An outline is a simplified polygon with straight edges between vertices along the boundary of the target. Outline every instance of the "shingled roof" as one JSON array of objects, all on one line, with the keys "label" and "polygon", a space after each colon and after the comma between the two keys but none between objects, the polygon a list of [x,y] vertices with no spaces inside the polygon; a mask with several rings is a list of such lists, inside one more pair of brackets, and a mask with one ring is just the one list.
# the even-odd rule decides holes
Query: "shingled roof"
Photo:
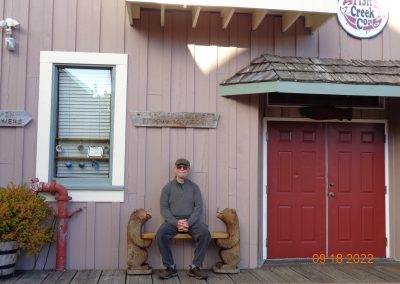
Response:
[{"label": "shingled roof", "polygon": [[[280,56],[268,55],[262,55],[255,59],[246,67],[236,73],[235,75],[221,83],[221,88],[226,91],[235,89],[235,85],[241,85],[242,89],[246,89],[245,84],[266,83],[270,83],[274,82],[277,84],[264,84],[264,86],[269,86],[264,92],[279,91],[279,83],[296,83],[310,87],[310,83],[314,84],[314,89],[324,88],[328,87],[331,88],[346,85],[347,88],[352,86],[357,88],[357,85],[368,86],[390,86],[395,87],[400,97],[400,60],[355,60],[333,59],[311,58]],[[258,84],[257,92],[264,90],[259,90],[262,85]],[[221,95],[239,94],[230,92]],[[321,85],[315,85],[315,83],[321,83]],[[343,95],[348,95],[348,93],[343,93]],[[334,94],[338,94],[336,90]]]}]

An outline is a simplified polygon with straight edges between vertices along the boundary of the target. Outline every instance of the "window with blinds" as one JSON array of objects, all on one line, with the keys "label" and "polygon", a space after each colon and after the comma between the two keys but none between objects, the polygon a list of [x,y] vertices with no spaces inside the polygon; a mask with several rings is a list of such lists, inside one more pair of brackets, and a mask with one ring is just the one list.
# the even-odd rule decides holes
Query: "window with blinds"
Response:
[{"label": "window with blinds", "polygon": [[55,148],[55,177],[62,178],[108,178],[110,175],[110,145],[112,110],[112,92],[113,88],[112,77],[112,68],[99,68],[60,66],[57,69],[57,122]]}]

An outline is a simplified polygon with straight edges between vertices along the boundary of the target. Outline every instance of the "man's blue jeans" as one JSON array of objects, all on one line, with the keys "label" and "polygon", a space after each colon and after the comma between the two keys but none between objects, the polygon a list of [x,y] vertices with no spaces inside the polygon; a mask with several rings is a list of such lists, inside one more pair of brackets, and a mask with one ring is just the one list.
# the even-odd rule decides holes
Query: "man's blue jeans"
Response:
[{"label": "man's blue jeans", "polygon": [[[211,239],[211,236],[207,225],[199,221],[189,227],[188,235],[189,233],[196,243],[196,247],[192,264],[201,267],[203,263],[208,246]],[[157,232],[156,237],[156,241],[161,254],[163,263],[165,267],[169,267],[175,264],[172,254],[170,246],[170,241],[175,235],[179,233],[176,226],[168,223],[164,222],[160,227]]]}]

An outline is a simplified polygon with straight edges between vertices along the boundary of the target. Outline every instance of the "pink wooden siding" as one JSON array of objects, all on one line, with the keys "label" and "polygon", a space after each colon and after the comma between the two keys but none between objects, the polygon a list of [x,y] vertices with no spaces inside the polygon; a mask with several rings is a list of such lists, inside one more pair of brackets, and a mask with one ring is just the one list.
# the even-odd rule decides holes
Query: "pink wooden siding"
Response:
[{"label": "pink wooden siding", "polygon": [[[160,11],[142,11],[141,20],[131,27],[128,20],[124,0],[56,0],[0,0],[0,18],[13,17],[21,23],[21,28],[15,32],[17,49],[13,54],[0,47],[0,109],[25,109],[34,119],[26,128],[0,128],[0,186],[12,181],[17,183],[28,182],[35,174],[37,113],[39,70],[39,53],[46,50],[63,51],[128,53],[128,84],[127,111],[170,111],[213,112],[221,114],[218,129],[157,129],[135,128],[128,115],[126,132],[125,203],[71,203],[69,209],[85,208],[70,220],[67,259],[67,269],[91,269],[126,268],[126,226],[131,211],[136,208],[152,209],[153,217],[146,226],[146,230],[156,230],[162,221],[159,211],[159,196],[162,186],[173,177],[172,165],[176,158],[185,156],[193,163],[192,179],[200,185],[205,202],[204,218],[212,230],[224,230],[224,224],[214,216],[217,208],[233,207],[237,209],[241,225],[241,268],[258,266],[262,256],[262,211],[256,207],[262,203],[262,116],[297,117],[297,109],[264,107],[265,97],[256,95],[231,98],[219,97],[219,84],[263,52],[281,55],[371,59],[400,59],[400,34],[388,25],[382,34],[370,40],[357,40],[350,37],[340,28],[334,17],[313,35],[304,29],[304,19],[300,19],[285,33],[281,33],[281,17],[267,16],[256,31],[251,31],[251,15],[235,13],[227,29],[222,29],[219,14],[201,13],[196,29],[191,29],[191,13],[167,11],[165,18],[165,27],[160,27]],[[399,153],[400,135],[399,99],[391,99],[387,101],[388,112],[376,110],[356,111],[355,118],[389,119],[389,147],[392,257],[400,257],[400,245],[399,241],[400,220],[396,205],[400,203]],[[193,253],[193,246],[190,241],[177,241],[173,248],[178,268],[188,267]],[[208,269],[217,259],[217,248],[211,243],[205,264]],[[156,268],[162,265],[154,244],[151,249],[149,262]],[[46,269],[55,267],[54,244],[50,249]],[[25,257],[19,264],[19,268],[32,268],[34,259]],[[45,266],[47,247],[37,261],[37,269]]]}]

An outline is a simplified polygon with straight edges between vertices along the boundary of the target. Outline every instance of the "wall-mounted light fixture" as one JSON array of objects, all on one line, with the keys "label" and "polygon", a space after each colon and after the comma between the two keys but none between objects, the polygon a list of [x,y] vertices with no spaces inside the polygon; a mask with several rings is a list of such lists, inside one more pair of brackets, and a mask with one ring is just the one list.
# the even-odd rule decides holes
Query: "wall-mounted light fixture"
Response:
[{"label": "wall-mounted light fixture", "polygon": [[18,28],[20,24],[19,23],[19,22],[14,19],[10,18],[6,18],[5,20],[0,20],[0,27],[5,30],[5,37],[4,46],[7,50],[12,51],[14,51],[16,46],[16,44],[15,40],[12,35],[13,31],[14,28]]}]

